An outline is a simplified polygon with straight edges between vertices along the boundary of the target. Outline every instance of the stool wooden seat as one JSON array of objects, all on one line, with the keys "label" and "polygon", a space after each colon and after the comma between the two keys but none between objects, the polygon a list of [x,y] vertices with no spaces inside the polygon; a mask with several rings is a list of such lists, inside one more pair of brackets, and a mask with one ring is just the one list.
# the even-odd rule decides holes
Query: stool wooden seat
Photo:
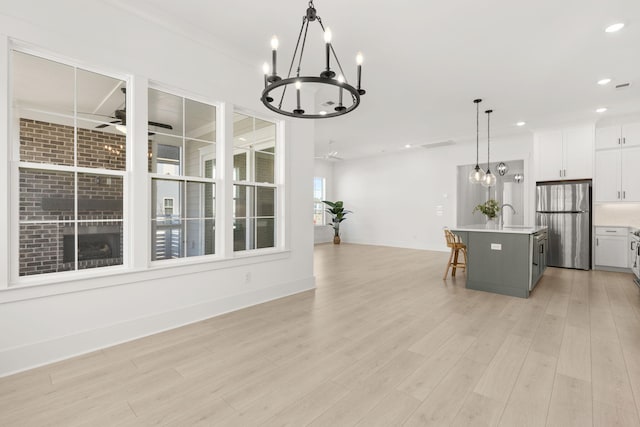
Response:
[{"label": "stool wooden seat", "polygon": [[[450,230],[446,229],[444,230],[447,246],[452,249],[450,255],[443,279],[446,280],[450,268],[452,268],[452,277],[455,277],[457,268],[460,268],[466,271],[467,259],[467,247],[460,239],[460,237],[454,234]],[[462,252],[463,256],[464,262],[459,262],[459,252]]]}]

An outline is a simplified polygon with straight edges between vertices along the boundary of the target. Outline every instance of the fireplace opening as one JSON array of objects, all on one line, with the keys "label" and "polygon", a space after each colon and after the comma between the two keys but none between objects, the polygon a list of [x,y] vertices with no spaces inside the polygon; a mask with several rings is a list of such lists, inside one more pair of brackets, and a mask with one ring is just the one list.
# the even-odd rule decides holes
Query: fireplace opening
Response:
[{"label": "fireplace opening", "polygon": [[[80,232],[78,235],[78,261],[99,260],[118,258],[121,257],[120,242],[120,233],[118,228],[118,232],[90,233],[84,233]],[[64,262],[75,262],[75,243],[74,234],[64,234],[64,249],[63,258]]]}]

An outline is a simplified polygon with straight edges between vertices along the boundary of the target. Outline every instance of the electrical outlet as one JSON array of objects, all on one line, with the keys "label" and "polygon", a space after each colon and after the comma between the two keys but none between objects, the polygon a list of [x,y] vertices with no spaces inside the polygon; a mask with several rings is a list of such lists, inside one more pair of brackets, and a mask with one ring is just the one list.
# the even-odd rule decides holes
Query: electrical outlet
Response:
[{"label": "electrical outlet", "polygon": [[245,284],[247,284],[251,282],[251,272],[246,272],[245,275]]}]

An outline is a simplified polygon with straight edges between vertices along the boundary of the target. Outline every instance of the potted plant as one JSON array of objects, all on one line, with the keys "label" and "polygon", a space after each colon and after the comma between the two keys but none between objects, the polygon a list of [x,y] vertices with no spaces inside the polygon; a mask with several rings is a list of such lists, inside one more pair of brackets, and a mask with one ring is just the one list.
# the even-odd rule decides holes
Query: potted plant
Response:
[{"label": "potted plant", "polygon": [[323,203],[330,207],[325,210],[331,215],[332,221],[330,225],[334,228],[334,235],[333,244],[339,244],[341,243],[339,232],[341,222],[344,221],[347,214],[352,212],[344,209],[343,205],[343,201],[338,201],[334,202],[328,201],[323,201]]},{"label": "potted plant", "polygon": [[475,207],[472,213],[479,211],[487,217],[487,227],[491,227],[495,224],[494,220],[498,213],[500,209],[498,202],[494,199],[488,199],[484,204],[480,204]]}]

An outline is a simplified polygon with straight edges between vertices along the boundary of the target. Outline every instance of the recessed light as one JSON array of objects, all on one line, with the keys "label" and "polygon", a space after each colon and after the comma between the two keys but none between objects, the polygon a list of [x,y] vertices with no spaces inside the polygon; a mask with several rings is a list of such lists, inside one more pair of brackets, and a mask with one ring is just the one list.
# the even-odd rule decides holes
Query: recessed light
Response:
[{"label": "recessed light", "polygon": [[411,144],[405,144],[405,148],[411,148]]},{"label": "recessed light", "polygon": [[610,33],[616,32],[622,29],[625,25],[624,23],[616,23],[606,27],[605,32]]},{"label": "recessed light", "polygon": [[522,121],[520,121],[516,123],[517,124],[515,125],[520,127],[526,125],[526,122]]},{"label": "recessed light", "polygon": [[606,85],[611,82],[611,79],[609,78],[605,78],[600,80],[597,82],[599,85]]},{"label": "recessed light", "polygon": [[607,111],[607,108],[603,107],[599,108],[598,107],[595,111],[598,113],[603,113]]},{"label": "recessed light", "polygon": [[323,110],[321,111],[319,111],[319,115],[323,115],[323,116],[327,114],[327,112]]}]

